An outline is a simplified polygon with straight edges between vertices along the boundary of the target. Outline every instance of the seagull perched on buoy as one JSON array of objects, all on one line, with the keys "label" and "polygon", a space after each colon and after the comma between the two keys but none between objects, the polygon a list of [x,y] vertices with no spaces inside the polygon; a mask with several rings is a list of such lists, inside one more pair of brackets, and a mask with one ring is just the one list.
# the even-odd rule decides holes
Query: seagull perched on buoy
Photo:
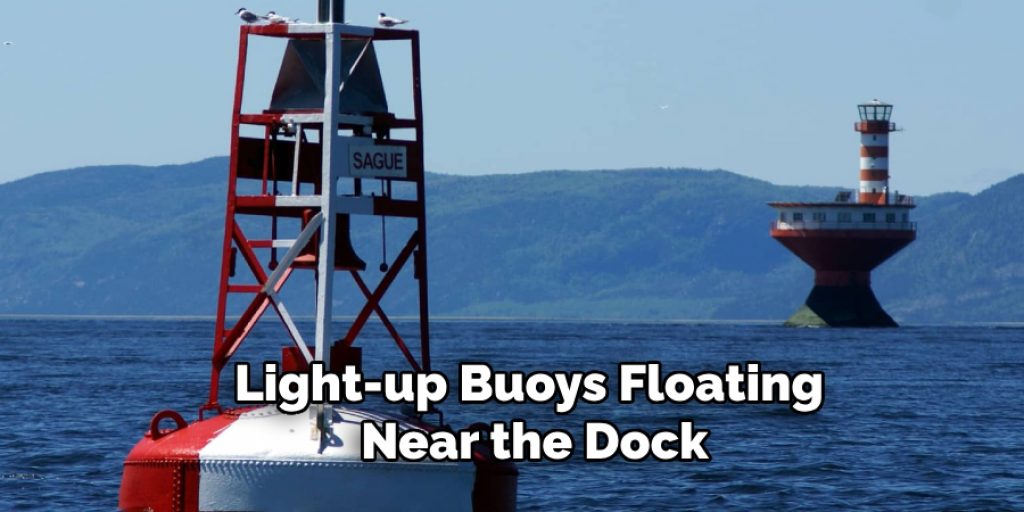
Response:
[{"label": "seagull perched on buoy", "polygon": [[401,24],[407,23],[409,21],[403,19],[387,16],[384,12],[380,12],[378,18],[378,24],[382,26],[390,28]]},{"label": "seagull perched on buoy", "polygon": [[279,15],[274,11],[270,11],[263,17],[267,20],[272,24],[284,24],[293,23],[299,21],[296,19],[292,19],[285,16]]},{"label": "seagull perched on buoy", "polygon": [[259,16],[243,7],[236,12],[237,17],[238,15],[245,23],[250,24],[257,23],[266,20],[267,18],[263,16]]}]

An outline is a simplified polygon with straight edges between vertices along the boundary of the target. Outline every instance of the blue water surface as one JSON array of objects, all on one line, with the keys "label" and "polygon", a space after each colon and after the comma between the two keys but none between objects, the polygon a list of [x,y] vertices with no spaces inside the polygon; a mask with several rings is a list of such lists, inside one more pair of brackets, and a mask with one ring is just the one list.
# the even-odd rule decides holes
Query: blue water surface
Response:
[{"label": "blue water surface", "polygon": [[[460,405],[452,399],[442,405],[447,420],[458,428],[475,422],[524,418],[532,429],[569,429],[581,445],[584,420],[610,420],[621,428],[670,429],[685,417],[712,433],[706,444],[714,459],[710,462],[584,462],[579,454],[570,461],[520,463],[519,500],[520,510],[679,510],[705,508],[728,510],[775,509],[808,510],[1024,510],[1024,329],[1012,326],[949,326],[870,330],[788,329],[772,325],[528,322],[440,322],[432,323],[434,367],[454,376],[458,361],[485,361],[497,370],[604,371],[614,376],[621,361],[660,361],[666,371],[723,371],[729,362],[760,361],[763,371],[825,371],[825,402],[819,413],[796,415],[785,404],[751,405],[652,404],[643,399],[627,405],[615,401],[616,379],[611,380],[612,397],[602,404],[584,404],[568,415],[555,415],[551,404],[500,404]],[[157,410],[173,407],[193,419],[208,390],[213,324],[210,320],[154,319],[7,319],[0,320],[0,385],[4,395],[0,415],[0,510],[115,510],[122,461]],[[404,367],[383,329],[370,327],[363,340],[366,374]],[[283,339],[278,324],[262,325],[238,355],[254,362],[276,357]],[[221,400],[227,400],[232,380],[227,373]],[[399,330],[415,335],[414,325],[399,322]]]}]

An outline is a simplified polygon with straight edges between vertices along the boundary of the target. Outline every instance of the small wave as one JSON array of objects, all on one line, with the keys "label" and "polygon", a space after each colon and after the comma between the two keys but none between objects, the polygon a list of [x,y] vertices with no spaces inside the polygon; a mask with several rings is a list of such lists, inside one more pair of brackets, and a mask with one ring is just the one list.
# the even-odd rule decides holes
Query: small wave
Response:
[{"label": "small wave", "polygon": [[0,473],[0,480],[42,480],[47,478],[46,476],[36,473]]}]

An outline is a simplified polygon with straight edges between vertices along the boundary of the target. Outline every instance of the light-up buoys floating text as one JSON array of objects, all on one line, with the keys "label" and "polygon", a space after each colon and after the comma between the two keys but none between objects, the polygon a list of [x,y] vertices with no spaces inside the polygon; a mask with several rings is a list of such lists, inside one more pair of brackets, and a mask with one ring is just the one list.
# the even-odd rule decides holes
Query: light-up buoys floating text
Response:
[{"label": "light-up buoys floating text", "polygon": [[[724,372],[708,371],[693,373],[678,371],[664,372],[659,362],[625,362],[618,365],[618,385],[614,398],[621,404],[631,404],[640,398],[654,404],[787,404],[794,414],[813,414],[823,406],[825,376],[821,371],[783,372],[762,372],[760,362],[750,361],[744,364],[728,363]],[[361,404],[367,395],[380,395],[386,402],[413,406],[418,414],[430,413],[449,396],[448,376],[438,372],[385,372],[380,379],[366,379],[351,365],[338,373],[326,371],[322,362],[312,362],[308,372],[280,372],[277,362],[264,362],[261,389],[251,387],[249,363],[235,364],[236,402],[243,404],[275,404],[284,414],[298,414],[318,404]],[[363,421],[361,454],[363,461],[398,460],[472,461],[472,443],[490,439],[496,459],[516,461],[565,461],[573,455],[577,443],[570,431],[559,429],[541,431],[529,428],[521,419],[462,430],[439,429],[432,431],[402,428],[397,420]],[[465,404],[496,403],[551,403],[556,415],[570,415],[580,402],[596,404],[610,399],[609,375],[603,371],[575,372],[542,372],[496,371],[487,363],[466,362],[459,364],[459,402]],[[705,445],[711,431],[695,428],[691,419],[680,419],[672,428],[653,431],[620,429],[612,421],[590,420],[583,421],[583,457],[589,461],[607,460],[619,456],[626,460],[711,461],[711,455]]]}]

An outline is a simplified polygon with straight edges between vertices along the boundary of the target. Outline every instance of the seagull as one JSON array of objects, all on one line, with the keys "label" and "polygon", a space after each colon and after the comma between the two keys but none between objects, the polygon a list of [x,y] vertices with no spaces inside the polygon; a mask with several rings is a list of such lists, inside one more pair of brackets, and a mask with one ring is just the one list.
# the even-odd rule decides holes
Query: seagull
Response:
[{"label": "seagull", "polygon": [[660,105],[659,108],[661,110],[668,110],[670,107],[670,105],[666,105],[668,104],[664,105]]},{"label": "seagull", "polygon": [[274,11],[269,11],[263,18],[267,20],[272,24],[284,24],[293,23],[299,21],[296,19],[294,20],[285,16],[279,15]]},{"label": "seagull", "polygon": [[267,20],[265,16],[259,16],[243,7],[236,12],[236,13],[245,23],[250,24],[256,23],[263,20]]},{"label": "seagull", "polygon": [[393,27],[397,25],[407,23],[408,20],[387,16],[384,12],[380,12],[378,18],[378,24],[385,27]]},{"label": "seagull", "polygon": [[5,41],[1,44],[3,44],[3,46],[14,46],[15,43],[11,41]]}]

